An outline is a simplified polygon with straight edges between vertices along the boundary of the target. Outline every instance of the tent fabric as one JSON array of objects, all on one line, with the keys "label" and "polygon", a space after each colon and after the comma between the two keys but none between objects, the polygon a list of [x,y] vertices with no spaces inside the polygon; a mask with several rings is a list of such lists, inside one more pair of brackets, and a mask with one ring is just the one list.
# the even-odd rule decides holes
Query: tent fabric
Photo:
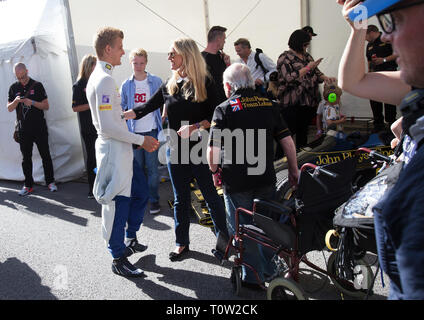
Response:
[{"label": "tent fabric", "polygon": [[[24,33],[18,33],[20,38],[9,41],[4,41],[5,37],[0,37],[0,80],[2,84],[0,88],[0,104],[5,107],[0,108],[0,133],[2,137],[0,141],[0,179],[24,181],[21,165],[22,157],[19,146],[12,138],[16,116],[16,112],[8,112],[6,107],[8,98],[8,90],[11,84],[16,81],[12,66],[19,61],[25,63],[29,71],[29,76],[43,84],[47,92],[50,108],[44,112],[47,123],[49,135],[49,143],[54,169],[55,178],[57,182],[64,182],[80,178],[84,172],[83,152],[81,142],[77,114],[72,111],[72,80],[67,50],[66,42],[64,11],[62,1],[48,0],[37,2],[39,12],[32,12],[32,19],[36,18],[40,20],[32,23],[35,27],[31,30],[26,29]],[[35,183],[44,183],[44,174],[40,157],[37,149],[34,144],[33,155],[33,175]],[[2,16],[12,16],[16,13],[14,5],[2,7]],[[19,12],[23,14],[28,14],[24,8],[31,8],[29,0],[14,0],[21,4]],[[0,21],[1,30],[7,30],[7,21]],[[8,13],[3,10],[13,10]]]}]

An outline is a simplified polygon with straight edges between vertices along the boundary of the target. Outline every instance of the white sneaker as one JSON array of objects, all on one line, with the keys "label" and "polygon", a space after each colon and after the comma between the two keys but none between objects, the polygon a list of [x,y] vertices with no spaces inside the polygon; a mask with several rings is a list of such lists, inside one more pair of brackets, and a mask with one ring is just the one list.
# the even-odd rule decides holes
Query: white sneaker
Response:
[{"label": "white sneaker", "polygon": [[18,194],[21,196],[26,196],[32,193],[33,192],[33,188],[26,187],[24,186],[19,192]]},{"label": "white sneaker", "polygon": [[52,192],[56,192],[58,190],[57,187],[54,182],[52,184],[51,182],[48,186],[48,189]]}]

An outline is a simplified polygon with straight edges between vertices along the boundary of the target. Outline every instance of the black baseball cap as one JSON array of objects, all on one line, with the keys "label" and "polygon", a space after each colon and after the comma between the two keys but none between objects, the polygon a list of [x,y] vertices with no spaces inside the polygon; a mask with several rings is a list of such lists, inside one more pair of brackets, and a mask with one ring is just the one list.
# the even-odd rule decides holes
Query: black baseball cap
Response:
[{"label": "black baseball cap", "polygon": [[316,32],[315,34],[312,27],[310,26],[306,26],[302,28],[302,30],[308,33],[311,33],[312,36],[317,36]]}]

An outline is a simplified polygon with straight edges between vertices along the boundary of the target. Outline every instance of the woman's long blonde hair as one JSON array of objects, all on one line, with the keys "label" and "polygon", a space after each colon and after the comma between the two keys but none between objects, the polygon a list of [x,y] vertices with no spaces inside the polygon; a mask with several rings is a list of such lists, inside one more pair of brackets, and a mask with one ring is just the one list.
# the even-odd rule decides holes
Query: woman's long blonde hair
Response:
[{"label": "woman's long blonde hair", "polygon": [[[209,74],[206,67],[206,64],[194,40],[187,38],[181,38],[173,41],[173,47],[177,54],[181,55],[183,62],[180,71],[182,71],[186,74],[188,79],[181,89],[185,98],[194,97],[194,102],[203,102],[208,98],[205,83],[206,78]],[[177,85],[177,80],[181,77],[177,71],[173,69],[173,73],[167,84],[168,92],[172,95],[178,93],[179,89]]]},{"label": "woman's long blonde hair", "polygon": [[89,54],[88,54],[84,56],[81,62],[79,67],[79,71],[78,80],[82,78],[88,80],[90,76],[93,69],[93,66],[96,64],[97,60],[96,56]]}]

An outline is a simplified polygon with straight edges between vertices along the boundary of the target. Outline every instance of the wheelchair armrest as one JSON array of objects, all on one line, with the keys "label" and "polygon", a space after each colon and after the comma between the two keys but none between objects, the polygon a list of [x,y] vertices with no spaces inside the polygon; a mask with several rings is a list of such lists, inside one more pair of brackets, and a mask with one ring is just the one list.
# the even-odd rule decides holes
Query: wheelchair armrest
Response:
[{"label": "wheelchair armrest", "polygon": [[294,212],[293,208],[288,207],[276,201],[270,200],[268,200],[254,199],[254,211],[259,208],[262,207],[270,210],[274,212],[279,214],[283,214],[289,216]]}]

